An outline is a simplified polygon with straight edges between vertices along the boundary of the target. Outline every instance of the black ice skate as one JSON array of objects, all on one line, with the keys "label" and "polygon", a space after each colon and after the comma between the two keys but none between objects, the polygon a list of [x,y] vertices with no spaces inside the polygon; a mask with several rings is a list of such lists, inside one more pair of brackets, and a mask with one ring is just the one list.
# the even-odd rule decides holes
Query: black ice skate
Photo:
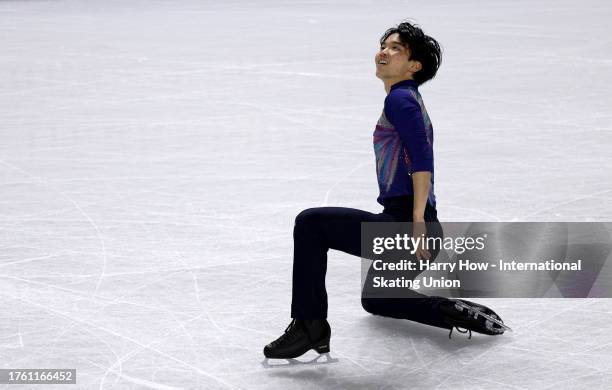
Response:
[{"label": "black ice skate", "polygon": [[472,335],[472,331],[489,335],[498,335],[502,334],[507,330],[511,330],[511,328],[504,324],[500,317],[492,310],[482,305],[470,301],[459,299],[452,299],[441,304],[440,309],[445,322],[450,326],[449,338],[451,338],[454,327],[461,333],[467,333],[469,330],[469,339]]},{"label": "black ice skate", "polygon": [[299,357],[311,349],[321,354],[329,352],[329,346],[331,331],[330,325],[325,319],[319,320],[298,320],[294,319],[289,325],[285,331],[285,333],[276,340],[265,346],[264,351],[265,358],[287,359]]}]

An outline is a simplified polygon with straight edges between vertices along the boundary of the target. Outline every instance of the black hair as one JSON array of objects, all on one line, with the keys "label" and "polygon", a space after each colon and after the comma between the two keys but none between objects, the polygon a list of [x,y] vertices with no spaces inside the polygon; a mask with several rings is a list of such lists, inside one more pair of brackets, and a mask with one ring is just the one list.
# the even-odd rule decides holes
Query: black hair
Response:
[{"label": "black hair", "polygon": [[433,78],[436,74],[441,63],[441,48],[438,42],[433,38],[425,34],[418,25],[405,21],[394,27],[388,28],[380,39],[381,46],[387,38],[394,33],[398,33],[400,41],[410,50],[410,60],[419,61],[422,65],[422,69],[413,74],[413,79],[420,85]]}]

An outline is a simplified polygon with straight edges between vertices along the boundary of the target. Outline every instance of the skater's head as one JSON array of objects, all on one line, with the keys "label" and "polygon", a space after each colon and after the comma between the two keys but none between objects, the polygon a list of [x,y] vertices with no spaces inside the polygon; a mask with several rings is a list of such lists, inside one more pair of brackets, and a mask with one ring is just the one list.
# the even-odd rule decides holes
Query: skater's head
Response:
[{"label": "skater's head", "polygon": [[380,40],[380,50],[375,54],[376,70],[376,76],[384,81],[394,80],[413,79],[420,85],[433,78],[436,74],[441,62],[441,49],[439,43],[433,38],[427,35],[417,26],[408,22],[404,22],[385,31]]}]

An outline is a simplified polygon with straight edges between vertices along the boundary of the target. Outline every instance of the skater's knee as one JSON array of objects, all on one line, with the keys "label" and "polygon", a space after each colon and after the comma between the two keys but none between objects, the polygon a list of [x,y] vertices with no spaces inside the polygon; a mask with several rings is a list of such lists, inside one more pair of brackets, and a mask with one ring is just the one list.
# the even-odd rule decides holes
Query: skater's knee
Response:
[{"label": "skater's knee", "polygon": [[320,211],[319,208],[309,208],[302,211],[296,216],[295,221],[295,226],[304,226],[311,225],[317,221],[320,215]]},{"label": "skater's knee", "polygon": [[377,314],[379,312],[376,310],[375,299],[369,298],[361,298],[361,304],[364,310],[369,313],[373,314]]}]

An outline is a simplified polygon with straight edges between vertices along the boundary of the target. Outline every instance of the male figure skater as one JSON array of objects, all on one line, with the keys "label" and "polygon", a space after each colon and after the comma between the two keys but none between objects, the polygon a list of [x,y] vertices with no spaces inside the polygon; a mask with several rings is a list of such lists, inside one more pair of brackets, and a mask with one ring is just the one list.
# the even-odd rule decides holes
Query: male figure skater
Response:
[{"label": "male figure skater", "polygon": [[[325,282],[328,249],[335,249],[360,257],[361,222],[414,222],[414,235],[443,236],[437,217],[434,182],[433,128],[417,87],[436,76],[441,60],[441,50],[438,42],[412,23],[404,22],[387,30],[380,39],[380,50],[375,54],[376,76],[383,81],[387,93],[382,114],[374,131],[374,145],[380,194],[377,200],[385,209],[379,214],[344,207],[322,207],[306,209],[296,217],[294,229],[294,253],[291,322],[283,334],[264,348],[264,355],[269,358],[295,358],[314,348],[319,353],[329,352],[331,329],[327,319],[327,297]],[[455,327],[492,335],[503,333],[503,328],[482,317],[475,316],[473,311],[456,305],[457,301],[441,297],[429,297],[410,290],[409,296],[400,298],[370,297],[366,294],[362,295],[362,305],[366,311],[377,315],[411,320],[430,325],[451,330]],[[438,253],[421,247],[416,252],[417,259],[433,260]],[[461,301],[498,319],[492,310],[465,300]]]}]

